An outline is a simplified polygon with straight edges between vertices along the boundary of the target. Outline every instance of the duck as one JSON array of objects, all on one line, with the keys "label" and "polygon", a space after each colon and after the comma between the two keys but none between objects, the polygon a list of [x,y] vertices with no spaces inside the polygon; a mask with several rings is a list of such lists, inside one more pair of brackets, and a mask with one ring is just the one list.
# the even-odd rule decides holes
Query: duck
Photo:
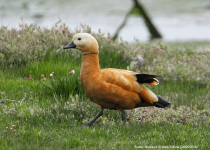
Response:
[{"label": "duck", "polygon": [[80,79],[85,93],[91,101],[99,105],[100,106],[100,110],[96,116],[85,125],[79,127],[89,127],[101,116],[102,116],[105,109],[113,110],[117,110],[121,112],[121,114],[123,125],[126,123],[126,117],[125,110],[131,110],[140,107],[151,107],[166,108],[172,105],[162,97],[154,93],[142,84],[155,85],[159,84],[158,78],[161,77],[157,75],[143,74],[137,73],[129,70],[125,70],[112,68],[101,69],[99,63],[99,48],[97,40],[89,33],[78,33],[73,36],[72,42],[68,45],[63,47],[63,49],[68,49],[72,48],[77,49],[82,52],[82,61],[80,73]]}]

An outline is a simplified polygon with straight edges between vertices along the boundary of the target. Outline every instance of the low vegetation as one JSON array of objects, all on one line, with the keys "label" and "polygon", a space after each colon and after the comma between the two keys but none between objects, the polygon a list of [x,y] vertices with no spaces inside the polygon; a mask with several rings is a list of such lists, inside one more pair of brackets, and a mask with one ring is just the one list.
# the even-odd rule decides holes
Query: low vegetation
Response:
[{"label": "low vegetation", "polygon": [[[191,148],[208,149],[210,140],[210,94],[209,90],[210,70],[210,52],[196,47],[186,47],[166,46],[160,43],[152,44],[140,44],[138,41],[132,45],[122,41],[113,42],[109,34],[105,35],[100,32],[96,33],[92,33],[90,27],[84,25],[74,30],[69,29],[64,24],[60,26],[59,23],[50,29],[43,28],[35,24],[21,24],[19,29],[9,29],[3,26],[0,29],[0,114],[0,149],[120,149],[149,148],[146,146],[156,146],[157,149],[165,146],[169,149],[176,148]],[[87,32],[93,34],[99,42],[100,58],[100,64],[101,68],[106,68],[110,67],[114,68],[127,69],[143,73],[147,73],[160,75],[164,77],[158,86],[147,86],[153,91],[164,98],[172,104],[171,109],[141,108],[126,111],[127,115],[127,124],[122,127],[120,112],[116,111],[107,110],[101,118],[90,128],[75,129],[70,126],[75,125],[83,125],[93,118],[99,110],[99,107],[88,99],[83,90],[79,78],[82,54],[76,50],[63,50],[61,46],[69,44],[73,35],[78,32]]]}]

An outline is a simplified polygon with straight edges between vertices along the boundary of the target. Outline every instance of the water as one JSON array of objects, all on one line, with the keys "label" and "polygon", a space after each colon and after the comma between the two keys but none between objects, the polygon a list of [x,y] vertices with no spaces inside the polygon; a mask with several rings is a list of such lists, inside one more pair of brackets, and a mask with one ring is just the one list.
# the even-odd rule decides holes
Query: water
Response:
[{"label": "water", "polygon": [[[15,1],[17,0],[1,0],[0,5],[0,23],[7,26],[17,28],[22,19],[26,23],[37,23],[42,26],[51,27],[59,20],[61,20],[72,29],[76,28],[81,24],[86,24],[91,26],[93,32],[98,32],[99,28],[103,31],[101,32],[114,34],[116,30],[123,20],[125,15],[132,5],[132,1],[124,0],[114,0],[116,1],[108,0],[105,1],[101,0],[50,0],[35,0],[31,1],[23,0]],[[162,41],[173,41],[210,40],[210,0],[175,0],[177,1],[169,0],[141,0],[147,11],[158,29],[163,36]],[[133,16],[129,18],[127,23],[120,33],[120,36],[125,40],[130,42],[134,41],[134,37],[140,41],[144,42],[149,40],[149,34],[142,18]]]}]

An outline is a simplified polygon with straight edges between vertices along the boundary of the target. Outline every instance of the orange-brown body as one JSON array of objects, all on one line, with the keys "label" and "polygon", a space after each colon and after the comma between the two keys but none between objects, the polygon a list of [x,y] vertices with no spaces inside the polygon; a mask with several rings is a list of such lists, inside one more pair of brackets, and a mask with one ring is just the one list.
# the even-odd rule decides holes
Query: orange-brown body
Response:
[{"label": "orange-brown body", "polygon": [[[124,70],[110,68],[101,70],[99,64],[98,54],[84,54],[82,59],[82,63],[80,76],[83,87],[85,92],[90,99],[92,101],[100,105],[103,110],[104,108],[111,109],[115,109],[119,110],[132,109],[139,107],[153,106],[153,102],[158,101],[156,95],[148,89],[136,81],[136,77],[134,76],[135,72]],[[147,103],[142,103],[140,97],[144,99]]]}]

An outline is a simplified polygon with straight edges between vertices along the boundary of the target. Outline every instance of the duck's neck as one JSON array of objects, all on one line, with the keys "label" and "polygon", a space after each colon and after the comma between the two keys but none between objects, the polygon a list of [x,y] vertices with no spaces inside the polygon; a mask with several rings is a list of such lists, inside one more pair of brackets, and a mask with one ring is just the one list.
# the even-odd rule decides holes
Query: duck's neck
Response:
[{"label": "duck's neck", "polygon": [[80,74],[81,80],[91,79],[91,80],[96,77],[100,75],[101,71],[99,64],[99,61],[98,54],[83,54],[82,59],[82,63],[81,70]]}]

